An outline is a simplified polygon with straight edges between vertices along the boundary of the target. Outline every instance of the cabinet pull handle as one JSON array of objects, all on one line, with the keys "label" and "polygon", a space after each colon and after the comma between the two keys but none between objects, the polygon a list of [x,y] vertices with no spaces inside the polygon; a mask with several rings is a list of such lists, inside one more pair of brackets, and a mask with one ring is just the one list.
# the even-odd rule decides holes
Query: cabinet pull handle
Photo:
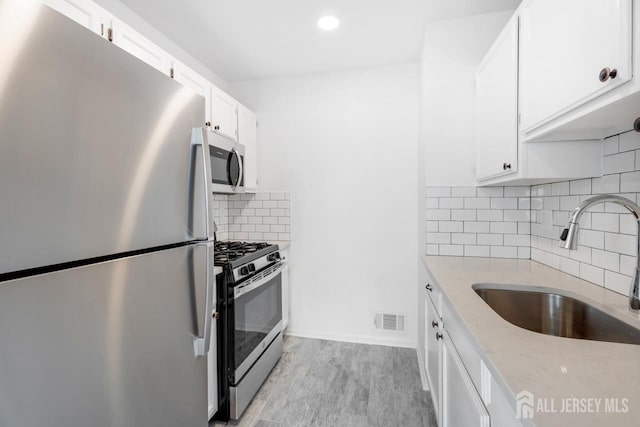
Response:
[{"label": "cabinet pull handle", "polygon": [[617,69],[611,69],[608,67],[606,67],[601,70],[599,74],[599,78],[600,82],[605,82],[610,79],[615,79],[617,76]]},{"label": "cabinet pull handle", "polygon": [[503,163],[503,170],[510,170],[512,167],[511,163],[505,163],[507,162]]},{"label": "cabinet pull handle", "polygon": [[432,284],[428,284],[425,286],[426,290],[427,290],[432,292],[433,290],[432,286],[430,285]]},{"label": "cabinet pull handle", "polygon": [[432,321],[432,328],[436,328],[438,326],[438,322],[434,321]]},{"label": "cabinet pull handle", "polygon": [[437,332],[436,335],[436,339],[438,340],[443,339],[443,337],[442,333]]}]

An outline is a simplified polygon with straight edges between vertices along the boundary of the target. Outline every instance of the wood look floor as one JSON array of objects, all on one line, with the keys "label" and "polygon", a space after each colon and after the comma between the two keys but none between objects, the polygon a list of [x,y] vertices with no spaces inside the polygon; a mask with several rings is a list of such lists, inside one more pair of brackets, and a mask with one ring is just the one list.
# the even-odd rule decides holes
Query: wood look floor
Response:
[{"label": "wood look floor", "polygon": [[416,352],[412,349],[406,349],[300,338],[284,336],[284,354],[241,419],[227,425],[254,427],[291,426],[400,426],[404,427],[435,426],[435,417],[430,394],[422,390]]}]

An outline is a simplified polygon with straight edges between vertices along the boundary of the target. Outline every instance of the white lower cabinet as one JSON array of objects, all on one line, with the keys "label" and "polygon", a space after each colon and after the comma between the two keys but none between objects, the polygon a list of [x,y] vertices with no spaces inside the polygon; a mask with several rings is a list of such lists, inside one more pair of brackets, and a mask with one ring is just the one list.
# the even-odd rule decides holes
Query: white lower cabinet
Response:
[{"label": "white lower cabinet", "polygon": [[87,0],[43,0],[43,3],[95,33],[105,37],[105,22],[107,15],[105,11],[92,2]]},{"label": "white lower cabinet", "polygon": [[[484,355],[479,351],[460,319],[445,299],[436,281],[431,281],[425,293],[425,367],[427,379],[439,427],[519,427],[523,424],[516,418],[514,406],[502,391],[486,364]],[[435,310],[439,304],[441,309]]]},{"label": "white lower cabinet", "polygon": [[464,365],[448,333],[444,331],[442,341],[442,406],[441,427],[490,427],[491,423],[489,414]]},{"label": "white lower cabinet", "polygon": [[442,425],[441,418],[441,397],[442,381],[441,370],[442,341],[440,338],[442,321],[432,301],[430,296],[425,296],[425,366],[435,412],[440,425]]}]

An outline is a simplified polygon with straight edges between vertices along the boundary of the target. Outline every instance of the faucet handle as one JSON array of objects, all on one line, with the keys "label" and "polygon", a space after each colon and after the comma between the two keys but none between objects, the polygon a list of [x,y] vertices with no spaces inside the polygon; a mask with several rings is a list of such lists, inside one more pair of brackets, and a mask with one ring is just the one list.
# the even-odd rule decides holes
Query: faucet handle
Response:
[{"label": "faucet handle", "polygon": [[564,228],[561,234],[560,239],[562,241],[566,241],[569,233],[569,229],[568,228]]}]

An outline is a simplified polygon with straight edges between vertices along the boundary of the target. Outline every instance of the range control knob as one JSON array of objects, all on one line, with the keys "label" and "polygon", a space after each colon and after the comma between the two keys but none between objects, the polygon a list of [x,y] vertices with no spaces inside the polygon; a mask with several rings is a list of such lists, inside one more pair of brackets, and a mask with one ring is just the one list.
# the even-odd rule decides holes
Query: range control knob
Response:
[{"label": "range control knob", "polygon": [[256,271],[255,265],[252,263],[247,265],[248,271],[252,273]]},{"label": "range control knob", "polygon": [[270,263],[271,262],[281,259],[281,257],[279,252],[276,252],[269,255],[268,255],[267,259]]},{"label": "range control knob", "polygon": [[240,268],[240,273],[241,275],[245,275],[249,274],[249,270],[247,266],[244,266]]}]

